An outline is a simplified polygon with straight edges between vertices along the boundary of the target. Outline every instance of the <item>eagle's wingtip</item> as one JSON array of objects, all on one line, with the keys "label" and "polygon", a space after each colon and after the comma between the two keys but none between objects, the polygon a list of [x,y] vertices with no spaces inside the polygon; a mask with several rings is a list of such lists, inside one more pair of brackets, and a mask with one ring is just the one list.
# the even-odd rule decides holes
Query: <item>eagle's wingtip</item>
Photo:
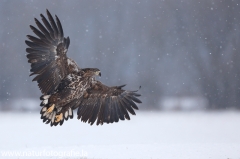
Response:
[{"label": "eagle's wingtip", "polygon": [[46,11],[46,12],[48,16],[51,15],[51,14],[47,8]]},{"label": "eagle's wingtip", "polygon": [[126,84],[122,85],[116,87],[120,89],[126,86]]}]

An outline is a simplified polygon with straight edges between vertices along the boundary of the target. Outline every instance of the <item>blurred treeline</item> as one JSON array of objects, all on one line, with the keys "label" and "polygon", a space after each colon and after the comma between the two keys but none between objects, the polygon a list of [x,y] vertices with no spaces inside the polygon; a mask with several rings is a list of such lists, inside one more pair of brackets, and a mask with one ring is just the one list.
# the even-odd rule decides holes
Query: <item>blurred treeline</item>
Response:
[{"label": "blurred treeline", "polygon": [[33,34],[28,25],[34,25],[34,17],[40,19],[39,13],[44,13],[47,7],[52,14],[57,14],[62,23],[65,35],[70,37],[71,41],[68,56],[75,60],[81,67],[97,67],[102,71],[102,78],[98,79],[108,85],[115,85],[128,84],[126,89],[136,90],[141,85],[140,92],[142,96],[143,104],[139,107],[147,109],[158,108],[161,98],[165,96],[201,96],[206,98],[209,102],[208,108],[212,109],[221,108],[240,108],[240,1],[234,0],[123,0],[111,0],[49,1],[7,1],[0,0],[0,102],[4,105],[14,99],[37,98],[41,95],[36,82],[32,83],[29,74],[29,66],[27,62],[24,42],[27,34]]}]

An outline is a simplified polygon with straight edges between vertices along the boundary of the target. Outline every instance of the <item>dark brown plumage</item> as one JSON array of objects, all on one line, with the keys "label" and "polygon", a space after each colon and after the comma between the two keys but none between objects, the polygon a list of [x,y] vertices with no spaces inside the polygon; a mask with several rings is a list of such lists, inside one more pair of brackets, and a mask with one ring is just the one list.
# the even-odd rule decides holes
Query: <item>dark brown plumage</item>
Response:
[{"label": "dark brown plumage", "polygon": [[26,35],[30,41],[25,41],[29,48],[26,49],[28,61],[31,65],[31,75],[36,75],[33,80],[38,82],[38,85],[43,95],[39,98],[43,101],[39,104],[42,106],[41,112],[41,119],[45,122],[55,126],[59,124],[62,125],[64,121],[70,118],[73,118],[73,110],[78,108],[77,115],[81,121],[90,123],[91,125],[95,122],[98,124],[118,122],[120,120],[130,119],[129,113],[135,115],[134,109],[139,109],[135,103],[142,103],[138,98],[141,94],[135,93],[138,91],[128,91],[121,89],[126,85],[112,87],[108,87],[95,79],[95,76],[101,76],[100,70],[96,68],[86,68],[82,69],[71,59],[66,56],[70,42],[69,37],[65,38],[62,26],[57,16],[55,21],[49,11],[47,10],[48,21],[42,13],[41,16],[43,24],[35,18],[35,21],[38,29],[30,25],[30,27],[37,37]]}]

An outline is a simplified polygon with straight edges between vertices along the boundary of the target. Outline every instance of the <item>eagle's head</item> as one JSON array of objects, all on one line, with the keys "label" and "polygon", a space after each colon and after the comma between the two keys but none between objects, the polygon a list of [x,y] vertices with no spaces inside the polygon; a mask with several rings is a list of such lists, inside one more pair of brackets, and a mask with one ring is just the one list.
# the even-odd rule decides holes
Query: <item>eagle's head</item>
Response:
[{"label": "eagle's head", "polygon": [[83,70],[82,68],[83,74],[84,77],[101,76],[101,71],[97,68],[84,68]]}]

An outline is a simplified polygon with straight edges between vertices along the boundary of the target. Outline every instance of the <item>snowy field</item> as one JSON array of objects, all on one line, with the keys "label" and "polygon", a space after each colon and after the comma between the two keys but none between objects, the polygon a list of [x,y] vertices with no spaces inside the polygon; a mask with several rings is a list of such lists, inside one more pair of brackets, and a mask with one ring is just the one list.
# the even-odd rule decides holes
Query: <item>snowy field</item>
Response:
[{"label": "snowy field", "polygon": [[[137,112],[137,116],[132,116],[131,121],[126,121],[115,124],[106,124],[102,126],[91,126],[77,120],[75,115],[74,119],[64,122],[63,126],[53,127],[43,124],[38,113],[7,113],[1,112],[0,115],[0,158],[35,158],[46,158],[53,159],[58,158],[69,159],[69,158],[84,159],[153,159],[157,158],[162,159],[240,159],[240,113],[238,112],[144,112]],[[21,157],[5,157],[10,155],[21,155]]]}]

